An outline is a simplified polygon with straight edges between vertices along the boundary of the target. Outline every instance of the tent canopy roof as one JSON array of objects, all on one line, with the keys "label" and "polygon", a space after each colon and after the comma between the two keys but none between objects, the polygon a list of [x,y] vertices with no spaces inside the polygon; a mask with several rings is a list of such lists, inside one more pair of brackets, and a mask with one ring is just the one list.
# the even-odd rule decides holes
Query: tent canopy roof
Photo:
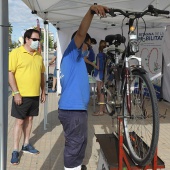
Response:
[{"label": "tent canopy roof", "polygon": [[[96,0],[98,1],[90,0],[22,0],[31,10],[32,11],[37,11],[37,15],[44,20],[48,20],[51,23],[56,27],[60,29],[75,27],[79,26],[80,23],[85,14],[91,5],[95,3],[106,6],[110,8],[116,8],[121,9],[127,11],[132,11],[141,12],[147,9],[148,5],[152,5],[156,8],[163,10],[167,10],[170,11],[170,1],[168,0]],[[124,17],[120,15],[114,18],[109,16],[106,18],[100,18],[99,16],[95,15],[91,25],[91,27],[95,28],[104,29],[108,29],[113,28],[113,24],[117,25],[116,26],[116,27],[120,27],[122,23],[123,18]],[[170,21],[169,17],[164,17],[160,16],[158,17],[144,16],[145,22],[147,23],[147,27],[161,27],[167,25]],[[142,19],[140,25],[144,25]],[[126,24],[127,20],[125,20]]]}]

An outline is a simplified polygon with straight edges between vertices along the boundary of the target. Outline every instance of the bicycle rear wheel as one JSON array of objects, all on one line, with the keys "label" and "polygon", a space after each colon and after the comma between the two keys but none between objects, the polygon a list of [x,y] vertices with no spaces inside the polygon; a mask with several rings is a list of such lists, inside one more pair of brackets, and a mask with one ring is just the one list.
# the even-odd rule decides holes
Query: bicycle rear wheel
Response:
[{"label": "bicycle rear wheel", "polygon": [[106,109],[109,115],[112,116],[115,112],[114,98],[115,88],[113,84],[114,78],[114,74],[112,72],[113,69],[111,67],[112,61],[108,58],[105,63],[104,76],[104,94],[106,106]]},{"label": "bicycle rear wheel", "polygon": [[155,91],[152,84],[147,75],[142,73],[139,71],[134,71],[130,77],[129,88],[131,99],[131,104],[130,115],[127,110],[126,87],[124,91],[123,104],[123,115],[125,116],[124,121],[124,131],[125,143],[134,162],[141,166],[145,166],[151,162],[154,156],[157,147],[159,135],[159,120],[157,100],[156,96]]}]

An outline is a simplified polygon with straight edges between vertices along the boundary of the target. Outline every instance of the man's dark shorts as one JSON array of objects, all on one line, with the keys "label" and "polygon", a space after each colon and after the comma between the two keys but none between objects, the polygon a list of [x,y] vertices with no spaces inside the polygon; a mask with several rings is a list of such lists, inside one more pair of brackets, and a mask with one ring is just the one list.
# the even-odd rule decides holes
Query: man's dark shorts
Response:
[{"label": "man's dark shorts", "polygon": [[62,124],[65,135],[65,140],[64,159],[64,166],[68,168],[73,168],[78,166],[82,164],[85,155],[85,151],[87,143],[87,120],[88,116],[87,111],[79,110],[74,111],[72,110],[63,110],[59,109],[58,111],[59,115],[60,116],[58,116],[61,123]]},{"label": "man's dark shorts", "polygon": [[39,110],[39,96],[35,96],[37,97],[22,97],[22,104],[20,105],[16,105],[16,103],[14,101],[14,96],[12,102],[11,116],[12,116],[19,119],[24,119],[28,116],[38,116]]}]

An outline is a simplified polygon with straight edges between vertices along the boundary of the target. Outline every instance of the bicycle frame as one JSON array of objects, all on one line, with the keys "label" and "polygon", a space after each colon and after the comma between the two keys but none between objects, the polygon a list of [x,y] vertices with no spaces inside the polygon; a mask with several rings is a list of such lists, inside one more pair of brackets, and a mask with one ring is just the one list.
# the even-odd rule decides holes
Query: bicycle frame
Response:
[{"label": "bicycle frame", "polygon": [[[125,74],[124,72],[125,77],[126,91],[127,104],[127,108],[128,112],[130,115],[131,117],[131,100],[130,91],[129,87],[130,87],[129,83],[129,79],[131,75],[130,74],[129,68],[130,70],[131,68],[129,66],[129,62],[130,60],[134,60],[134,59],[138,61],[138,64],[136,65],[137,66],[132,68],[138,68],[137,67],[141,68],[142,62],[141,64],[142,60],[140,57],[135,57],[137,56],[133,55],[129,57],[125,57]],[[123,89],[122,91],[124,91]]]},{"label": "bicycle frame", "polygon": [[[118,70],[119,65],[117,53],[119,52],[115,50],[115,54],[113,54],[115,59],[115,61],[114,65],[115,65],[113,69],[114,71],[114,75],[118,75],[115,80],[117,84],[116,87],[116,95],[117,99],[113,102],[112,100],[112,104],[116,105],[121,104],[122,104],[122,101],[121,96],[123,96],[124,88],[126,84],[126,90],[127,108],[130,115],[128,116],[131,116],[131,99],[129,86],[130,76],[131,78],[130,72],[134,69],[142,68],[142,60],[141,58],[134,55],[130,55],[128,58],[128,55],[125,56],[123,62],[124,63],[125,63],[122,68],[122,69],[121,73],[119,69]],[[129,64],[130,59],[131,60],[136,60],[137,62],[138,63],[134,66],[132,68]],[[111,92],[106,88],[106,83],[107,85],[108,81],[106,81],[103,87],[106,92],[111,96]],[[124,75],[123,79],[120,78],[119,75],[123,75],[122,74]],[[128,50],[128,47],[127,48]],[[117,72],[119,73],[116,73]]]}]

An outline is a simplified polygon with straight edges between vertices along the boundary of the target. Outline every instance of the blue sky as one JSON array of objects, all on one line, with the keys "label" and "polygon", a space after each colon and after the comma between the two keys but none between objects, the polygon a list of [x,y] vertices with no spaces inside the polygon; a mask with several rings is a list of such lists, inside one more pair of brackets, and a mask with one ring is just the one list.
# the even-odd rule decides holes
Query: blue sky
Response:
[{"label": "blue sky", "polygon": [[[8,0],[9,8],[9,22],[12,24],[13,28],[12,40],[14,41],[18,41],[18,38],[23,35],[23,33],[26,31],[23,31],[33,26],[35,26],[37,25],[36,20],[39,19],[40,23],[40,27],[44,27],[43,22],[43,20],[36,15],[31,13],[31,10],[22,2],[24,1],[18,0]],[[53,33],[55,37],[55,42],[56,40],[56,31],[55,27],[53,27],[50,23],[49,25],[49,31]]]}]

